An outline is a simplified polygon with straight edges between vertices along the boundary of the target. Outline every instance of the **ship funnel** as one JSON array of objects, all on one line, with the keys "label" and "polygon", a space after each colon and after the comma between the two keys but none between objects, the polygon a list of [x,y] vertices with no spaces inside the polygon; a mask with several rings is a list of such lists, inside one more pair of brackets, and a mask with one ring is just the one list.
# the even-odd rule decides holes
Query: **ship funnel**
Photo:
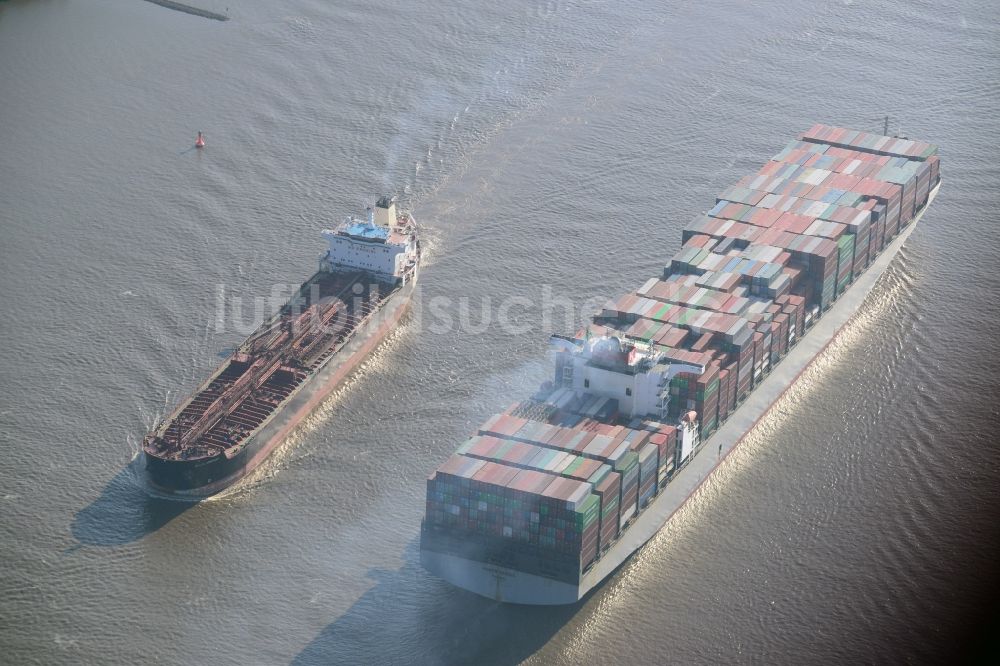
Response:
[{"label": "ship funnel", "polygon": [[375,223],[385,227],[394,227],[397,223],[397,215],[395,198],[388,196],[381,196],[378,200],[374,209],[372,218]]}]

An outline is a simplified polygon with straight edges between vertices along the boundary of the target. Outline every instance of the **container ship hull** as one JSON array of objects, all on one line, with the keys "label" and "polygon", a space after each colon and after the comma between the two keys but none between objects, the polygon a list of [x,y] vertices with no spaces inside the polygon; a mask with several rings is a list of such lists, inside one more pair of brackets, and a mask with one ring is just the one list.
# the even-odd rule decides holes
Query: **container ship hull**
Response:
[{"label": "container ship hull", "polygon": [[937,195],[940,185],[936,147],[924,143],[817,125],[763,166],[718,197],[714,208],[685,227],[683,248],[665,266],[662,277],[652,278],[635,292],[608,302],[576,336],[552,336],[556,376],[529,399],[490,419],[428,478],[426,514],[421,526],[420,556],[422,567],[453,585],[500,602],[535,605],[573,604],[581,600],[654,536],[690,498],[854,316]]},{"label": "container ship hull", "polygon": [[[833,340],[844,325],[852,318],[926,210],[926,205],[910,225],[902,231],[853,285],[823,316],[753,392],[748,399],[714,435],[703,441],[688,463],[676,473],[653,502],[641,512],[632,524],[591,569],[582,574],[578,583],[574,584],[515,570],[458,554],[470,544],[452,542],[447,544],[435,543],[439,538],[425,530],[422,536],[421,563],[425,569],[456,586],[497,601],[530,605],[559,605],[576,603],[605,579],[657,533],[715,470],[719,463],[738,446],[746,435],[814,360]],[[930,193],[928,203],[937,195],[938,185]]]},{"label": "container ship hull", "polygon": [[416,282],[412,280],[392,293],[377,313],[354,333],[351,339],[324,365],[303,383],[292,398],[270,417],[269,421],[247,443],[235,456],[227,457],[222,451],[214,457],[192,461],[165,460],[145,453],[146,470],[149,484],[160,493],[185,497],[202,498],[218,493],[248,475],[270,456],[296,425],[309,415],[394,328],[408,308]]}]

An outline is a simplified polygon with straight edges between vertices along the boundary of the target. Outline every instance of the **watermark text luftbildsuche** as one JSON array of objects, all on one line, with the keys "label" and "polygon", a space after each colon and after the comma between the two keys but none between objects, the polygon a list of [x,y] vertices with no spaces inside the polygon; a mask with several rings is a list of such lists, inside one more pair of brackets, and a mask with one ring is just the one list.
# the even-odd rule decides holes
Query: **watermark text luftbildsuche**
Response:
[{"label": "watermark text luftbildsuche", "polygon": [[[510,335],[525,335],[533,332],[554,333],[573,333],[606,302],[606,298],[575,300],[561,294],[556,294],[550,285],[544,284],[535,293],[522,293],[499,298],[487,294],[472,296],[435,295],[425,298],[415,295],[409,305],[411,314],[407,324],[421,333],[442,334],[482,334],[493,328]],[[299,326],[318,316],[325,306],[334,303],[340,306],[330,320],[321,323],[326,327],[334,329],[348,326],[359,314],[366,314],[374,294],[358,283],[348,292],[334,297],[321,297],[313,284],[308,299],[298,295],[299,285],[275,283],[266,294],[249,297],[236,293],[224,284],[216,285],[214,328],[216,334],[235,333],[242,336],[250,336],[287,303],[291,312],[290,320]],[[320,304],[320,308],[307,309],[306,301]]]}]

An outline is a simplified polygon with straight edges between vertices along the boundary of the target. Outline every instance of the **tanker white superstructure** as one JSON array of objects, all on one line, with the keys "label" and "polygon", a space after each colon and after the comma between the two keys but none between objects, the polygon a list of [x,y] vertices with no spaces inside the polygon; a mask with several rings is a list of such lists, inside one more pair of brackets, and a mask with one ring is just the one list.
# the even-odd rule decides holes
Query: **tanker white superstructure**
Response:
[{"label": "tanker white superstructure", "polygon": [[320,269],[328,272],[340,270],[364,270],[385,278],[397,278],[405,282],[412,278],[410,269],[417,265],[418,247],[412,219],[408,213],[402,215],[397,211],[395,199],[383,196],[374,208],[368,208],[369,218],[363,221],[349,216],[335,229],[322,230],[322,235],[328,240],[329,249],[320,257]]}]

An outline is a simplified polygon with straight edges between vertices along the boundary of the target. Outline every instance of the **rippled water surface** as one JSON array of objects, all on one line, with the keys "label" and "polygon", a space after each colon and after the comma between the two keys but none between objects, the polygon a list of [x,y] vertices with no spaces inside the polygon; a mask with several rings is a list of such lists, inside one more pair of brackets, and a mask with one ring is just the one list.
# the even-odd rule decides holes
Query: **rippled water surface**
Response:
[{"label": "rippled water surface", "polygon": [[[423,663],[796,663],[932,661],[961,650],[996,595],[1000,480],[997,335],[1000,202],[1000,12],[992,2],[681,2],[519,1],[502,3],[261,1],[202,4],[233,18],[219,23],[136,0],[0,1],[0,555],[0,662],[70,664]],[[677,518],[581,605],[556,609],[501,606],[447,586],[418,567],[417,545],[425,478],[479,421],[525,395],[547,374],[546,331],[534,306],[512,311],[521,331],[477,325],[480,304],[519,295],[540,303],[544,292],[581,304],[638,286],[676,250],[682,226],[799,131],[818,121],[877,130],[888,112],[896,130],[940,144],[944,182],[940,195],[857,317]],[[317,231],[386,189],[396,191],[423,224],[430,251],[415,309],[446,295],[456,302],[443,312],[458,321],[461,297],[474,306],[466,324],[438,334],[410,318],[253,478],[222,497],[193,506],[162,501],[142,491],[134,458],[145,430],[241,337],[232,320],[218,327],[218,291],[250,301],[307,276],[322,245]],[[205,151],[190,150],[197,129],[209,139]]]}]

